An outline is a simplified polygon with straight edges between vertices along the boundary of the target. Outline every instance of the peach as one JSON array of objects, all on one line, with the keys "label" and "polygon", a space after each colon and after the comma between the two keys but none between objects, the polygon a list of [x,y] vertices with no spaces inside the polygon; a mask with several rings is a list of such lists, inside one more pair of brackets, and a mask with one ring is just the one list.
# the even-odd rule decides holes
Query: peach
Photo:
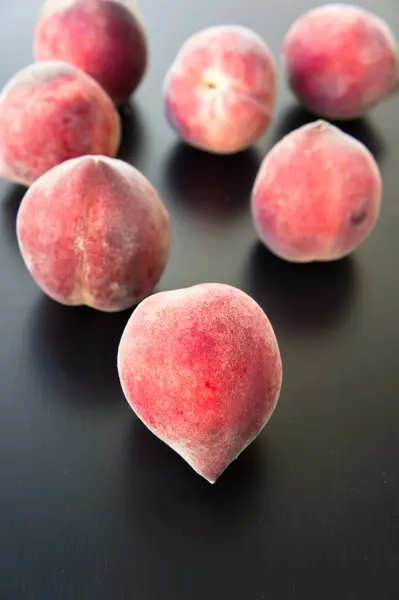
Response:
[{"label": "peach", "polygon": [[121,135],[121,127],[120,118],[108,96],[94,80],[79,70],[62,62],[52,61],[32,65],[17,73],[4,89],[0,97],[0,177],[28,186],[50,169],[66,160],[89,154],[102,154],[114,157],[118,151]]},{"label": "peach", "polygon": [[215,26],[199,32],[187,40],[179,52],[166,76],[164,86],[166,115],[169,122],[185,142],[200,149],[219,154],[231,154],[247,148],[258,140],[266,131],[271,121],[275,102],[276,77],[274,60],[265,42],[254,32],[241,26]]},{"label": "peach", "polygon": [[362,143],[330,124],[320,120],[297,128],[276,144],[264,159],[254,184],[252,195],[252,213],[255,226],[260,238],[269,249],[282,258],[295,262],[328,261],[346,256],[362,243],[375,226],[380,211],[382,184],[378,167],[371,154]]},{"label": "peach", "polygon": [[345,120],[361,116],[378,103],[399,89],[399,69],[398,54],[394,37],[388,26],[382,19],[359,7],[341,4],[330,4],[312,10],[300,17],[292,26],[285,38],[283,50],[286,69],[291,88],[301,101],[312,111],[322,117],[338,120]]},{"label": "peach", "polygon": [[143,301],[132,315],[122,336],[118,352],[118,370],[123,391],[131,407],[151,432],[175,451],[200,475],[214,484],[223,472],[259,434],[274,412],[280,393],[282,378],[282,365],[277,341],[271,324],[258,304],[245,293],[231,286],[215,283],[206,283],[183,289],[158,293]]},{"label": "peach", "polygon": [[131,0],[45,0],[36,26],[34,40],[34,53],[37,60],[61,60],[73,65],[87,73],[101,85],[117,105],[126,102],[142,81],[147,65],[147,37],[141,21]]},{"label": "peach", "polygon": [[152,291],[163,271],[168,258],[170,242],[170,230],[168,213],[155,190],[143,175],[131,166],[119,160],[98,156],[86,156],[64,162],[44,175],[31,186],[22,201],[17,218],[18,241],[25,264],[38,285],[48,296],[65,305],[86,305],[102,311],[113,312],[124,310],[136,304]]}]

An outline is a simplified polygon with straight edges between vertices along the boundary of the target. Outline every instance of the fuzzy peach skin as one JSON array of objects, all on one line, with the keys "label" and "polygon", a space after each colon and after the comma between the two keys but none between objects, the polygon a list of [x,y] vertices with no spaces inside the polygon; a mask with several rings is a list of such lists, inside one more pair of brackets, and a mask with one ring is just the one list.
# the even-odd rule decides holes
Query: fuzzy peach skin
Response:
[{"label": "fuzzy peach skin", "polygon": [[252,213],[255,226],[260,238],[276,255],[293,262],[329,261],[349,254],[364,241],[376,224],[380,211],[382,184],[378,166],[365,145],[330,124],[320,120],[301,127],[287,135],[268,153],[261,166],[254,185],[252,196]]},{"label": "fuzzy peach skin", "polygon": [[274,60],[264,40],[251,30],[241,26],[215,26],[199,32],[187,40],[179,52],[166,76],[164,86],[165,110],[168,121],[185,142],[193,146],[213,153],[226,154],[235,153],[248,147],[257,141],[266,131],[272,118],[275,102],[276,76]]},{"label": "fuzzy peach skin", "polygon": [[168,213],[156,192],[144,176],[131,166],[119,160],[98,156],[87,156],[64,162],[37,180],[30,188],[21,203],[17,218],[17,232],[20,249],[26,266],[41,289],[54,300],[66,305],[86,305],[105,312],[121,311],[136,304],[154,289],[167,263],[170,245],[170,230]]},{"label": "fuzzy peach skin", "polygon": [[350,119],[361,116],[378,103],[399,89],[399,67],[397,46],[393,35],[388,26],[382,19],[363,9],[352,5],[330,4],[312,10],[299,18],[286,35],[283,48],[285,66],[291,88],[301,101],[312,111],[322,117],[339,120]]},{"label": "fuzzy peach skin", "polygon": [[120,118],[108,96],[94,80],[79,70],[62,62],[50,61],[31,65],[16,74],[4,89],[0,97],[0,177],[28,186],[50,169],[66,160],[89,154],[102,154],[114,157],[119,149],[121,134]]},{"label": "fuzzy peach skin", "polygon": [[278,401],[282,379],[282,367],[279,349],[272,326],[259,305],[242,291],[224,284],[208,283],[173,291],[158,293],[143,301],[132,315],[122,336],[118,353],[118,367],[122,388],[131,407],[151,432],[173,449],[200,475],[211,483],[215,483],[222,473],[258,435],[271,417]]},{"label": "fuzzy peach skin", "polygon": [[148,46],[146,33],[135,6],[131,0],[45,0],[35,28],[34,41],[34,53],[37,60],[62,60],[79,68],[91,76],[105,89],[116,105],[126,102],[142,81],[147,66],[148,56]]}]

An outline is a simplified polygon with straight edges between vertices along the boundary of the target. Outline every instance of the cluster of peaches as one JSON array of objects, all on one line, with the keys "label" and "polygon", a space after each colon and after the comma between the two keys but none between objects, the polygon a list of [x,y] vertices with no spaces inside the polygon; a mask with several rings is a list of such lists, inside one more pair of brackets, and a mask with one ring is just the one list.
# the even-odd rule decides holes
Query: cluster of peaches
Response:
[{"label": "cluster of peaches", "polygon": [[[36,62],[15,75],[0,95],[0,176],[29,187],[19,207],[16,230],[22,258],[37,284],[52,299],[66,305],[84,305],[111,313],[139,305],[129,320],[120,343],[117,362],[121,384],[128,401],[141,420],[157,436],[184,458],[196,472],[212,483],[258,435],[274,412],[281,390],[282,366],[277,340],[268,318],[254,300],[235,287],[212,283],[152,294],[168,262],[171,238],[168,210],[152,185],[136,168],[116,158],[120,144],[121,126],[118,109],[140,85],[147,67],[148,45],[145,29],[132,0],[45,0],[33,36]],[[267,153],[254,183],[251,201],[253,224],[262,242],[281,259],[298,262],[329,261],[346,256],[362,243],[375,226],[380,210],[382,187],[378,165],[364,145],[328,122],[356,118],[399,89],[399,62],[394,38],[386,22],[356,6],[331,4],[313,10],[298,18],[286,35],[283,48],[284,66],[290,86],[302,103],[317,115],[315,121],[288,134]],[[262,37],[242,26],[215,26],[199,32],[185,42],[164,80],[165,113],[170,124],[186,143],[208,153],[233,154],[248,148],[265,134],[273,117],[276,93],[276,61]]]}]

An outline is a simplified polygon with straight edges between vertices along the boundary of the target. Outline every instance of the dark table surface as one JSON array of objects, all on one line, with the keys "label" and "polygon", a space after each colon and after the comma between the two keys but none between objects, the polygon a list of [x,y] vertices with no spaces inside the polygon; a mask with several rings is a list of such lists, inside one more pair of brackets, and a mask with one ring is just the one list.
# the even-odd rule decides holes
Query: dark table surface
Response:
[{"label": "dark table surface", "polygon": [[[380,165],[384,182],[383,214],[371,238],[349,259],[329,265],[294,266],[276,259],[258,244],[250,219],[248,196],[261,158],[283,134],[314,118],[296,104],[281,76],[275,123],[256,147],[236,157],[211,157],[179,144],[163,118],[161,91],[163,76],[184,39],[204,25],[238,22],[253,28],[266,38],[279,61],[281,40],[295,16],[318,3],[304,0],[211,0],[140,0],[151,43],[150,70],[129,111],[125,111],[122,157],[142,170],[161,193],[171,213],[174,239],[171,260],[158,289],[167,290],[210,280],[228,283],[247,291],[263,306],[276,330],[284,363],[284,385],[277,412],[256,442],[212,486],[189,469],[185,462],[148,432],[129,408],[120,389],[116,368],[117,344],[130,313],[108,315],[82,308],[65,308],[44,297],[29,275],[19,255],[15,234],[15,217],[24,189],[1,181],[0,191],[0,600],[391,600],[399,598],[399,117],[399,96],[390,99],[368,116],[345,127],[368,146]],[[31,61],[31,36],[39,0],[2,0],[0,7],[0,84]],[[361,5],[379,11],[399,36],[399,8],[397,0],[370,0]]]}]

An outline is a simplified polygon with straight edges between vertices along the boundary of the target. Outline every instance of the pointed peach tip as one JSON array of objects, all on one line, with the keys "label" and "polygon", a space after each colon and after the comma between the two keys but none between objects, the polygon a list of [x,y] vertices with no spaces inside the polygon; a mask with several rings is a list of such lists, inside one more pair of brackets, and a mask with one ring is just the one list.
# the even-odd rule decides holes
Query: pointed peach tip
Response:
[{"label": "pointed peach tip", "polygon": [[203,473],[200,469],[195,468],[191,463],[187,463],[192,467],[195,472],[209,483],[209,484],[214,485],[217,481],[221,474],[222,473],[220,473],[216,475],[215,474],[211,475]]},{"label": "pointed peach tip", "polygon": [[[212,485],[215,484],[218,478],[219,477],[210,477],[200,472],[199,470],[195,469],[194,469],[197,474],[204,479],[209,483]],[[190,466],[192,466],[191,464]]]},{"label": "pointed peach tip", "polygon": [[326,121],[322,119],[318,119],[318,120],[314,122],[314,128],[319,131],[321,131],[325,129],[327,129],[328,125]]}]

